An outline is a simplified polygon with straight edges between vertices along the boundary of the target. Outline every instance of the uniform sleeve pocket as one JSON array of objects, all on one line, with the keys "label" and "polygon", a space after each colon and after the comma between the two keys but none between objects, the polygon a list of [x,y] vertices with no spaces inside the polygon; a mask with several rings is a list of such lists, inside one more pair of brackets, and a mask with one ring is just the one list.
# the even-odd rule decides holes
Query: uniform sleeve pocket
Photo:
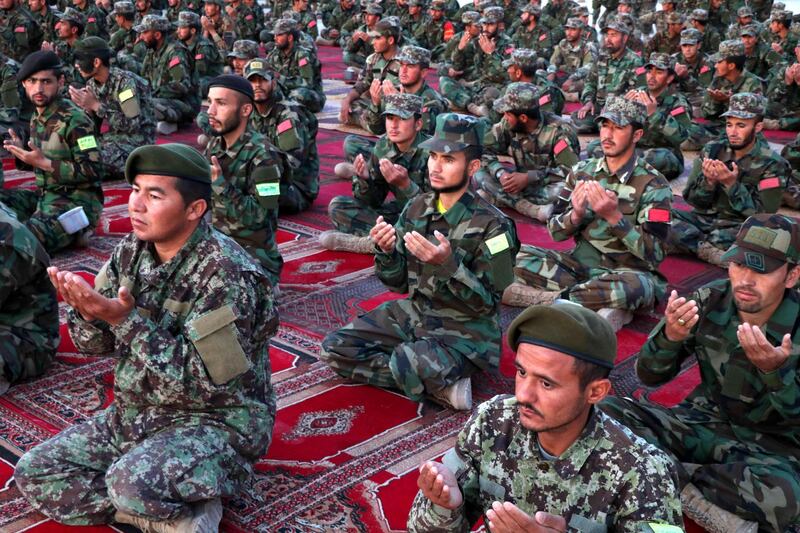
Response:
[{"label": "uniform sleeve pocket", "polygon": [[217,385],[221,385],[246,372],[250,369],[250,364],[239,342],[236,327],[234,323],[236,316],[231,306],[227,305],[202,315],[189,323],[189,335],[213,383]]}]

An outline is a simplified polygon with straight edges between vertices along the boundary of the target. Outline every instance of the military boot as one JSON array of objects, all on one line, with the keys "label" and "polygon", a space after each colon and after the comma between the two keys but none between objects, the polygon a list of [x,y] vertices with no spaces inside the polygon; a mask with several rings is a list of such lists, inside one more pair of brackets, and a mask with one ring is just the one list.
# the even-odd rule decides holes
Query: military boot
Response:
[{"label": "military boot", "polygon": [[633,314],[628,310],[616,308],[602,308],[596,312],[597,314],[606,320],[612,327],[615,332],[619,331],[623,326],[631,322],[633,318]]},{"label": "military boot", "polygon": [[438,391],[431,394],[432,399],[443,406],[458,410],[470,410],[472,406],[472,402],[471,379],[468,377],[459,380],[455,383]]},{"label": "military boot", "polygon": [[346,251],[355,253],[368,254],[375,254],[375,245],[369,236],[358,236],[335,230],[327,230],[320,234],[319,239],[321,245],[328,250]]},{"label": "military boot", "polygon": [[690,483],[682,489],[680,496],[683,512],[698,524],[710,533],[758,533],[758,523],[744,520],[734,514],[715,505],[706,499],[697,487]]},{"label": "military boot", "polygon": [[723,268],[728,268],[729,263],[722,260],[722,256],[727,252],[707,242],[701,242],[698,244],[697,255],[698,258],[713,265],[719,266]]},{"label": "military boot", "polygon": [[144,533],[218,533],[223,511],[222,505],[219,498],[192,505],[192,512],[184,517],[168,521],[156,521],[129,514],[121,511],[117,511],[114,518],[116,522],[137,526]]},{"label": "military boot", "polygon": [[510,306],[519,307],[527,307],[533,305],[548,305],[552,303],[561,296],[561,291],[549,291],[539,288],[529,286],[515,281],[504,290],[502,298],[502,303]]}]

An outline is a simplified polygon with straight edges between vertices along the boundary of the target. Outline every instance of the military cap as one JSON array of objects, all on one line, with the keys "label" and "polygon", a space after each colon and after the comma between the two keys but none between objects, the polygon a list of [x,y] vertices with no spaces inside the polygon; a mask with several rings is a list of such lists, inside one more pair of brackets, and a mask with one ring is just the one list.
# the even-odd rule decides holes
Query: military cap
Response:
[{"label": "military cap", "polygon": [[97,36],[89,36],[77,41],[73,47],[74,55],[79,58],[111,57],[113,53],[107,41]]},{"label": "military cap", "polygon": [[679,2],[676,0],[662,0],[661,2],[662,6],[665,4],[676,4]]},{"label": "military cap", "polygon": [[735,242],[722,257],[722,261],[729,261],[746,267],[760,273],[769,273],[779,268],[785,264],[796,265],[800,262],[800,236],[798,229],[797,219],[779,214],[760,213],[749,217],[742,225],[737,235]]},{"label": "military cap", "polygon": [[249,80],[253,76],[259,76],[271,82],[274,78],[274,72],[268,63],[261,59],[253,59],[246,64],[243,70],[244,77]]},{"label": "military cap", "polygon": [[609,96],[601,112],[596,119],[598,122],[603,119],[607,119],[620,126],[626,126],[630,124],[637,124],[641,126],[646,123],[646,107],[641,103],[625,99],[624,97],[618,96]]},{"label": "military cap", "polygon": [[579,6],[574,7],[571,12],[571,15],[576,17],[583,16],[589,16],[589,10],[587,6],[583,5],[579,5]]},{"label": "military cap", "polygon": [[393,36],[397,37],[400,31],[399,20],[393,16],[389,16],[378,21],[375,25],[373,29],[368,32],[368,37]]},{"label": "military cap", "polygon": [[215,4],[221,7],[222,9],[224,6],[224,0],[205,0],[204,4]]},{"label": "military cap", "polygon": [[752,10],[749,6],[741,6],[737,11],[737,17],[741,18],[750,17],[754,17],[754,14]]},{"label": "military cap", "polygon": [[133,30],[138,33],[151,30],[163,32],[167,32],[171,29],[171,25],[168,19],[164,16],[152,14],[148,14],[143,17],[139,25],[134,26]]},{"label": "military cap", "polygon": [[490,24],[503,22],[504,18],[504,11],[502,7],[492,6],[485,9],[482,14],[480,21],[481,24]]},{"label": "military cap", "polygon": [[407,7],[420,7],[424,6],[424,0],[408,0],[407,3]]},{"label": "military cap", "polygon": [[432,0],[430,5],[430,9],[435,10],[445,10],[446,8],[446,2],[443,0]]},{"label": "military cap", "polygon": [[647,67],[651,66],[660,70],[667,70],[674,71],[675,62],[673,58],[669,54],[665,53],[654,52],[650,54],[648,62],[643,66]]},{"label": "military cap", "polygon": [[630,6],[634,4],[633,3],[632,0],[618,0],[618,5],[626,5]]},{"label": "military cap", "polygon": [[233,90],[248,97],[252,101],[254,97],[254,92],[252,86],[244,77],[232,74],[226,74],[212,78],[208,84],[209,89],[213,87],[221,87]]},{"label": "military cap", "polygon": [[283,11],[280,18],[287,19],[291,20],[298,24],[302,17],[302,16],[299,12],[295,12],[293,9],[288,9]]},{"label": "military cap", "polygon": [[726,40],[721,42],[717,53],[712,55],[708,58],[710,62],[715,63],[728,58],[745,55],[744,43],[739,39],[734,40]]},{"label": "military cap", "polygon": [[29,54],[24,60],[17,74],[17,79],[20,83],[36,73],[45,70],[58,70],[64,67],[56,52],[40,50]]},{"label": "military cap", "polygon": [[605,368],[612,369],[617,355],[617,339],[612,327],[608,322],[594,311],[586,308],[579,304],[565,300],[558,300],[550,305],[535,305],[524,310],[510,325],[507,334],[507,340],[512,349],[517,350],[520,344],[529,344],[551,349],[582,360],[590,362]]},{"label": "military cap", "polygon": [[512,51],[510,58],[503,60],[502,64],[503,68],[507,68],[513,65],[523,68],[534,68],[536,64],[537,54],[533,49],[517,48]]},{"label": "military cap", "polygon": [[703,22],[708,22],[708,11],[701,8],[697,8],[692,11],[690,17],[691,20],[695,20]]},{"label": "military cap", "polygon": [[601,32],[605,32],[609,29],[617,31],[629,35],[631,31],[628,25],[617,15],[611,15],[605,18],[604,24],[601,29]]},{"label": "military cap", "polygon": [[770,17],[769,22],[775,21],[785,23],[788,25],[792,20],[793,16],[792,12],[785,10],[773,10]]},{"label": "military cap", "polygon": [[617,16],[619,19],[628,29],[629,34],[633,33],[635,28],[636,24],[634,16],[630,13],[618,13]]},{"label": "military cap", "polygon": [[232,49],[227,55],[228,58],[249,59],[253,59],[257,57],[259,52],[258,45],[255,41],[245,39],[241,39],[234,42]]},{"label": "military cap", "polygon": [[397,116],[403,119],[408,119],[413,117],[422,113],[423,101],[422,97],[417,95],[405,93],[394,93],[394,94],[383,95],[384,110],[381,115],[392,115]]},{"label": "military cap", "polygon": [[177,23],[177,27],[201,27],[200,17],[198,14],[192,11],[181,11],[178,16]]},{"label": "military cap", "polygon": [[210,165],[204,156],[195,149],[185,144],[171,143],[160,145],[149,145],[136,148],[128,157],[125,167],[125,178],[131,184],[136,176],[142,174],[147,174],[169,176],[210,185],[211,181]]},{"label": "military cap", "polygon": [[682,14],[674,11],[668,14],[667,19],[667,24],[682,24],[684,23],[684,19]]},{"label": "military cap", "polygon": [[740,36],[748,35],[753,36],[758,36],[759,34],[758,28],[753,24],[748,24],[741,27],[739,31]]},{"label": "military cap", "polygon": [[274,22],[273,27],[273,34],[277,35],[282,34],[288,33],[295,29],[296,25],[295,21],[290,19],[284,18],[280,18]]},{"label": "military cap", "polygon": [[697,44],[703,41],[703,36],[701,32],[695,28],[689,28],[682,30],[680,36],[680,45],[689,44]]},{"label": "military cap", "polygon": [[122,0],[124,1],[115,2],[112,9],[111,15],[117,15],[134,14],[135,10],[133,2]]},{"label": "military cap", "polygon": [[774,2],[772,5],[772,10],[785,10],[787,5],[783,2]]},{"label": "military cap", "polygon": [[764,115],[766,104],[765,98],[761,95],[753,93],[743,92],[735,94],[730,97],[727,111],[720,116],[726,117],[729,116],[744,119],[751,119]]},{"label": "military cap", "polygon": [[440,153],[450,153],[462,151],[470,146],[482,147],[482,129],[479,120],[473,116],[455,113],[442,113],[436,116],[435,132],[431,138],[419,144],[422,149]]},{"label": "military cap", "polygon": [[478,24],[481,18],[480,13],[473,11],[467,11],[462,13],[461,22],[466,25],[473,25]]},{"label": "military cap", "polygon": [[59,21],[66,21],[74,24],[81,27],[81,28],[85,27],[86,22],[86,18],[81,12],[76,9],[72,7],[67,7],[62,13],[58,15]]},{"label": "military cap", "polygon": [[496,6],[496,4],[495,0],[479,0],[476,6],[476,8],[479,12],[483,12],[486,9],[490,7]]},{"label": "military cap", "polygon": [[515,82],[508,85],[504,95],[493,102],[493,107],[496,112],[501,113],[527,111],[539,108],[539,100],[541,96],[541,92],[537,86],[531,83],[525,82]]},{"label": "military cap", "polygon": [[371,3],[366,6],[365,11],[367,14],[376,15],[382,15],[384,11],[382,6],[380,4],[372,3]]},{"label": "military cap", "polygon": [[428,67],[431,59],[431,52],[427,49],[419,46],[407,45],[402,47],[399,54],[394,58],[400,63],[421,65],[424,67]]},{"label": "military cap", "polygon": [[542,15],[542,10],[540,6],[534,4],[528,3],[521,9],[522,13],[528,13],[538,18]]},{"label": "military cap", "polygon": [[565,25],[566,28],[571,28],[582,29],[584,26],[583,20],[577,17],[569,17]]}]

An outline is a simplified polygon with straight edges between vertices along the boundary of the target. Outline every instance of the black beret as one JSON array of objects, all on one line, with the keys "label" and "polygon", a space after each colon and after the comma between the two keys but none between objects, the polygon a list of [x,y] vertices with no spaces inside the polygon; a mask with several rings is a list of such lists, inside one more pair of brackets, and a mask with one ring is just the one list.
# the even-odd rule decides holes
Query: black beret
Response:
[{"label": "black beret", "polygon": [[58,55],[51,51],[40,51],[29,54],[24,60],[20,69],[17,74],[17,80],[21,82],[27,79],[37,72],[45,70],[57,70],[64,67]]},{"label": "black beret", "polygon": [[613,368],[617,353],[617,340],[612,327],[607,321],[595,312],[576,303],[564,300],[559,300],[548,306],[540,305],[532,306],[523,311],[510,325],[507,334],[508,343],[515,351],[520,343],[532,344],[555,350],[609,369]]},{"label": "black beret", "polygon": [[206,184],[211,184],[211,175],[209,163],[202,154],[195,149],[185,144],[172,143],[160,145],[149,145],[136,148],[129,156],[126,162],[125,171],[126,180],[131,184],[137,175],[146,174],[170,176]]},{"label": "black beret", "polygon": [[221,75],[210,80],[208,87],[224,87],[238,92],[246,96],[252,101],[254,98],[254,92],[251,83],[246,79],[237,75]]}]

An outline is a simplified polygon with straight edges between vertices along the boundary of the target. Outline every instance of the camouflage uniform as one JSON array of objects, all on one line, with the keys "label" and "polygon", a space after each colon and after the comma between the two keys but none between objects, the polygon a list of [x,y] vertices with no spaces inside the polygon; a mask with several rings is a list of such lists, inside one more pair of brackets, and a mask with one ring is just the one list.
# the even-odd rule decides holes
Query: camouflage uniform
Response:
[{"label": "camouflage uniform", "polygon": [[[619,308],[630,310],[649,309],[663,296],[666,284],[657,267],[665,256],[662,243],[669,227],[672,193],[664,177],[643,159],[635,156],[613,175],[609,172],[605,158],[583,160],[575,165],[567,177],[566,184],[556,203],[555,214],[547,226],[554,241],[561,241],[574,237],[576,245],[570,252],[560,252],[524,245],[518,257],[515,273],[525,284],[550,290],[563,290],[565,297],[590,309]],[[619,224],[613,227],[589,209],[576,227],[571,221],[570,195],[577,183],[582,180],[598,181],[605,189],[616,192],[623,217]],[[632,122],[645,123],[644,106],[618,97],[610,97],[599,118],[607,118],[620,126]]]},{"label": "camouflage uniform", "polygon": [[[755,49],[749,54],[746,53],[745,65],[744,69],[749,72],[763,79],[767,80],[771,79],[775,68],[779,66],[783,60],[780,54],[774,51],[769,45],[759,39],[755,45]],[[748,35],[758,37],[758,32],[754,25],[748,25],[741,29],[741,36]]]},{"label": "camouflage uniform", "polygon": [[[444,53],[448,42],[455,36],[457,29],[453,21],[449,20],[443,15],[438,21],[434,21],[432,17],[428,19],[428,23],[426,28],[413,36],[419,45],[431,51],[431,57],[434,62],[439,62],[445,60]],[[430,7],[431,10],[445,11],[445,3],[440,0],[432,0]]]},{"label": "camouflage uniform", "polygon": [[[644,33],[649,33],[653,24],[656,28],[656,34],[665,33],[667,29],[667,19],[674,11],[659,10],[657,11],[639,14],[639,23],[640,27]],[[674,9],[676,3],[675,0],[662,1],[662,6],[666,3],[671,3]]]},{"label": "camouflage uniform", "polygon": [[781,156],[786,159],[791,169],[791,173],[787,178],[788,183],[786,191],[784,193],[782,203],[794,209],[800,209],[800,133],[797,138],[782,149]]},{"label": "camouflage uniform", "polygon": [[[658,31],[647,43],[645,47],[645,54],[648,56],[654,52],[670,54],[676,54],[681,52],[680,45],[681,38],[680,33],[674,37],[670,36],[668,27],[662,31]],[[683,24],[683,16],[676,12],[671,12],[667,18],[667,24]]]},{"label": "camouflage uniform", "polygon": [[50,172],[34,169],[37,190],[11,189],[0,191],[0,201],[12,209],[51,254],[72,244],[78,234],[67,234],[56,217],[75,207],[82,206],[92,228],[97,224],[103,207],[103,194],[99,173],[100,155],[92,121],[85,113],[68,99],[58,97],[46,108],[32,117],[30,126],[31,140],[52,162],[54,170]]},{"label": "camouflage uniform", "polygon": [[[320,112],[324,106],[326,98],[322,85],[321,70],[321,65],[317,57],[295,42],[290,50],[284,51],[276,47],[267,55],[266,61],[280,77],[281,84],[290,91],[289,96],[307,107],[313,112]],[[282,19],[276,22],[274,28],[274,34],[288,33],[291,29],[288,20]]]},{"label": "camouflage uniform", "polygon": [[42,32],[37,22],[26,8],[21,6],[18,1],[8,10],[0,9],[0,53],[5,55],[17,61],[22,62],[26,56],[40,48],[42,40]]},{"label": "camouflage uniform", "polygon": [[[196,80],[201,96],[205,98],[208,93],[208,85],[211,79],[223,73],[225,61],[218,48],[199,31],[194,37],[182,43],[188,48],[188,56],[193,69],[193,76]],[[178,16],[177,25],[185,27],[192,26],[200,28],[200,16],[191,11],[181,11]]]},{"label": "camouflage uniform", "polygon": [[235,13],[232,17],[234,32],[238,39],[243,39],[257,41],[260,29],[257,25],[256,17],[253,10],[240,0],[234,7]]},{"label": "camouflage uniform", "polygon": [[[116,27],[119,28],[112,32],[108,42],[110,47],[116,52],[116,66],[138,74],[141,72],[141,64],[147,52],[147,48],[143,42],[136,42],[138,36],[134,28],[126,29],[122,27]],[[134,14],[135,10],[132,2],[124,0],[115,3],[113,14]]]},{"label": "camouflage uniform", "polygon": [[[672,59],[677,63],[679,63],[687,67],[687,74],[682,77],[676,76],[676,81],[680,92],[687,98],[694,108],[699,109],[706,94],[706,90],[710,85],[715,73],[714,65],[708,61],[702,52],[699,49],[695,58],[695,62],[691,63],[686,60],[682,53],[673,54]],[[701,37],[700,32],[693,28],[682,30],[680,44],[699,44]]]},{"label": "camouflage uniform", "polygon": [[[356,40],[352,38],[352,34],[356,32],[361,32],[368,33],[373,30],[365,24],[358,23],[359,18],[355,17],[351,20],[352,24],[346,24],[342,29],[339,41],[340,46],[343,50],[343,64],[361,69],[365,66],[367,58],[373,56],[373,49],[368,39],[364,40]],[[383,15],[383,9],[380,4],[369,4],[363,13],[370,14]]]},{"label": "camouflage uniform", "polygon": [[54,357],[59,343],[58,310],[55,291],[45,270],[50,264],[50,259],[40,243],[6,206],[0,203],[0,266],[0,356],[0,381],[13,383],[19,380],[35,377],[42,374]]},{"label": "camouflage uniform", "polygon": [[689,21],[696,21],[701,22],[706,25],[703,30],[699,30],[702,34],[700,50],[706,53],[715,53],[719,48],[722,40],[720,35],[714,27],[708,24],[708,13],[706,9],[699,8],[693,10],[689,17]]},{"label": "camouflage uniform", "polygon": [[81,351],[93,355],[113,354],[119,359],[115,370],[114,403],[91,420],[69,428],[24,455],[17,464],[15,474],[17,486],[34,507],[59,522],[74,525],[110,523],[117,509],[157,520],[171,520],[183,513],[191,502],[235,495],[252,473],[252,464],[265,452],[270,442],[276,406],[270,380],[269,337],[277,331],[278,318],[272,302],[272,290],[263,272],[237,244],[202,222],[171,261],[161,265],[149,244],[130,234],[120,243],[94,283],[98,291],[106,297],[115,298],[121,285],[128,287],[136,301],[136,309],[119,325],[84,321],[73,309],[68,316],[71,336]]},{"label": "camouflage uniform", "polygon": [[[699,242],[707,242],[721,249],[727,249],[734,240],[738,229],[747,217],[760,212],[774,213],[778,209],[790,172],[788,163],[770,148],[763,136],[757,135],[754,147],[738,161],[726,138],[712,142],[705,146],[695,163],[682,194],[685,201],[695,209],[691,211],[673,210],[673,221],[669,241],[670,249],[679,252],[696,253]],[[736,162],[739,172],[736,183],[729,188],[717,183],[709,183],[703,174],[701,164],[705,158],[721,161],[730,167],[731,162]],[[732,97],[729,111],[724,115],[747,119],[751,119],[763,114],[763,97],[750,93],[741,93]]]},{"label": "camouflage uniform", "polygon": [[342,27],[359,12],[357,5],[354,3],[350,8],[346,10],[342,8],[341,4],[338,2],[331,12],[323,11],[323,20],[325,27],[321,34],[322,37],[326,39],[330,38],[330,29],[336,29],[342,35]]},{"label": "camouflage uniform", "polygon": [[478,411],[459,434],[456,445],[445,454],[443,462],[456,476],[464,501],[461,507],[452,511],[436,506],[420,492],[416,495],[408,520],[408,528],[411,533],[439,531],[467,531],[484,514],[497,501],[509,501],[531,516],[540,511],[562,516],[569,525],[569,531],[607,531],[637,533],[656,530],[657,524],[683,524],[671,460],[658,449],[632,434],[629,430],[595,408],[580,436],[562,455],[552,461],[542,456],[536,433],[523,427],[520,423],[518,401],[512,396],[497,396],[478,406]]},{"label": "camouflage uniform", "polygon": [[213,192],[211,214],[214,227],[234,239],[259,261],[273,286],[277,286],[283,263],[275,238],[277,230],[278,208],[281,178],[286,173],[279,154],[264,136],[249,126],[232,146],[226,148],[223,136],[215,136],[206,148],[205,154],[208,159],[216,155],[223,172],[212,184]]},{"label": "camouflage uniform", "polygon": [[[522,199],[538,204],[549,204],[555,200],[570,169],[579,159],[580,145],[574,129],[559,117],[546,111],[538,111],[538,126],[530,133],[513,131],[505,118],[489,130],[484,138],[483,168],[475,174],[474,178],[479,187],[489,193],[493,200],[505,206],[515,208],[518,201]],[[510,84],[504,96],[494,102],[494,107],[498,113],[526,111],[537,109],[541,93],[533,84],[519,82]],[[522,192],[513,194],[504,191],[499,179],[507,170],[497,158],[502,155],[514,158],[512,172],[526,172],[528,176],[528,185]]]},{"label": "camouflage uniform", "polygon": [[33,19],[42,32],[42,41],[53,42],[57,39],[55,30],[55,26],[58,21],[57,17],[57,13],[50,5],[45,2],[43,7],[44,13],[40,12],[30,12]]},{"label": "camouflage uniform", "polygon": [[224,10],[224,0],[206,0],[206,3],[212,3],[218,5],[220,9],[219,15],[215,18],[211,19],[212,25],[216,34],[212,38],[213,42],[218,48],[221,54],[225,53],[236,38],[234,28],[233,22]]},{"label": "camouflage uniform", "polygon": [[[438,194],[434,192],[419,194],[407,204],[396,223],[397,245],[391,253],[377,252],[375,261],[377,277],[393,292],[409,293],[408,298],[385,303],[342,328],[329,334],[323,341],[320,357],[342,376],[381,387],[397,388],[412,400],[420,401],[426,393],[433,394],[480,369],[498,369],[500,356],[499,305],[502,291],[511,280],[513,260],[519,245],[514,224],[500,212],[467,189],[458,201],[444,213],[437,209]],[[466,145],[480,145],[477,121],[460,119],[455,114],[441,114],[437,119],[436,135],[429,141],[437,151],[443,142],[460,151]],[[415,230],[429,239],[435,239],[433,231],[439,231],[450,240],[453,253],[443,265],[435,266],[424,263],[406,249],[402,235]]]},{"label": "camouflage uniform", "polygon": [[796,82],[786,86],[785,77],[785,73],[790,64],[782,64],[775,70],[767,90],[766,94],[768,102],[766,110],[767,117],[777,119],[781,130],[797,131],[800,130],[800,86]]},{"label": "camouflage uniform", "polygon": [[[5,135],[9,128],[14,128],[17,134],[27,132],[28,126],[25,122],[30,120],[31,109],[32,105],[23,92],[21,85],[16,78],[20,65],[15,61],[0,54],[0,134]],[[28,138],[25,133],[24,138]]]},{"label": "camouflage uniform", "polygon": [[541,15],[541,8],[532,4],[527,4],[522,11],[529,13],[531,18],[536,20],[536,25],[533,29],[529,29],[528,24],[521,25],[517,31],[511,36],[511,42],[515,48],[522,48],[534,50],[539,57],[549,58],[553,53],[553,48],[558,41],[554,39],[552,30],[539,22]]},{"label": "camouflage uniform", "polygon": [[[559,86],[568,80],[573,84],[574,91],[581,92],[583,88],[584,79],[588,76],[591,65],[595,63],[598,54],[596,45],[582,37],[578,44],[573,46],[564,38],[557,44],[550,58],[550,63],[555,71],[555,81]],[[570,18],[565,27],[575,28],[583,26],[579,18]]]},{"label": "camouflage uniform", "polygon": [[105,13],[93,3],[90,3],[89,0],[85,0],[84,8],[79,7],[73,3],[74,7],[84,18],[86,24],[82,36],[97,36],[108,40],[108,33],[106,27]]}]

